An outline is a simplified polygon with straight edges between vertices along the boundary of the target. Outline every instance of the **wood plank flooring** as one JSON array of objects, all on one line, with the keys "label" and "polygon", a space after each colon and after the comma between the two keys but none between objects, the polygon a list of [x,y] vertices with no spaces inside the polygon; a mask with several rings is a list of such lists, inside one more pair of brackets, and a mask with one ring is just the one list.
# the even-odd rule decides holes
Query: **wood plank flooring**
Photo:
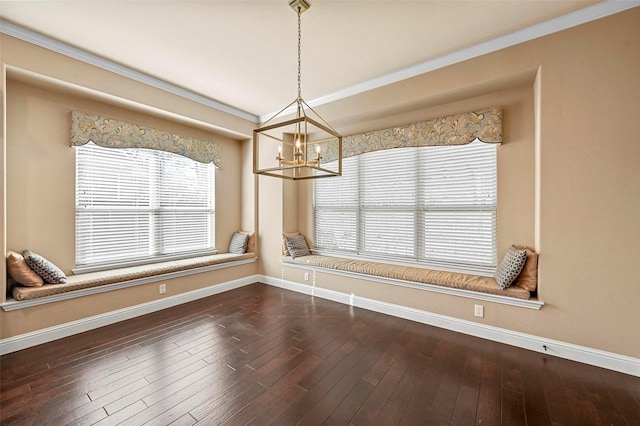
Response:
[{"label": "wood plank flooring", "polygon": [[0,422],[4,425],[194,425],[296,425],[577,425],[640,425],[640,378],[548,356],[260,284],[256,284],[0,357]]}]

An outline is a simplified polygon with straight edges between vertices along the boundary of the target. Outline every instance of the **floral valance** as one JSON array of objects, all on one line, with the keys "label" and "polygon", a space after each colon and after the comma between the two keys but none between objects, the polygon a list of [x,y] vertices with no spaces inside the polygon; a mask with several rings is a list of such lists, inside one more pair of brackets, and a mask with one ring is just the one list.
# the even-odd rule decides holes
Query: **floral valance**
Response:
[{"label": "floral valance", "polygon": [[[344,137],[342,149],[343,158],[351,157],[368,152],[395,148],[446,145],[462,145],[470,143],[477,139],[486,143],[502,143],[502,107],[493,107],[480,111],[460,114],[364,133]],[[337,160],[336,144],[326,144],[320,148],[324,163]]]},{"label": "floral valance", "polygon": [[220,146],[217,144],[143,126],[118,120],[80,112],[72,111],[71,146],[78,146],[83,145],[91,141],[99,146],[111,148],[145,148],[159,150],[178,154],[192,159],[202,163],[213,163],[219,168],[221,163],[220,154]]}]

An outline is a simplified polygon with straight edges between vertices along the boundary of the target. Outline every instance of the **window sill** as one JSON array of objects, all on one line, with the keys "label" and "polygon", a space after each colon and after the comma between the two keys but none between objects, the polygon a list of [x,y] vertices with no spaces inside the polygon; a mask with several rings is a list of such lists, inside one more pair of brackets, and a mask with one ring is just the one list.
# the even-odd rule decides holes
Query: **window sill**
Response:
[{"label": "window sill", "polygon": [[[243,255],[239,255],[235,257],[226,258],[216,263],[204,266],[196,266],[176,271],[161,273],[152,273],[159,264],[146,265],[150,275],[138,278],[119,281],[106,284],[98,284],[87,288],[75,289],[50,295],[22,300],[9,299],[4,303],[0,305],[4,311],[11,311],[85,296],[102,293],[125,288],[171,279],[247,264],[254,263],[257,259],[253,253]],[[124,269],[108,271],[116,275]]]},{"label": "window sill", "polygon": [[539,310],[544,304],[544,302],[536,299],[523,299],[478,291],[419,282],[380,276],[367,273],[342,270],[329,267],[306,264],[301,260],[305,257],[294,260],[285,256],[281,261],[284,266],[314,271],[336,275],[395,285],[427,291],[444,294],[503,304],[530,309]]}]

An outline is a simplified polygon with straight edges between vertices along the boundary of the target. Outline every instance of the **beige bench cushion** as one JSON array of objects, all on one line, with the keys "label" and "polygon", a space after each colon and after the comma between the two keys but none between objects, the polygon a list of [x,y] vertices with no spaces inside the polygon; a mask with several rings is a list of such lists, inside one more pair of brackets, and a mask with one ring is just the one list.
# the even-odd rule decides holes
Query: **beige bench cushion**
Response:
[{"label": "beige bench cushion", "polygon": [[148,265],[143,265],[104,271],[68,276],[66,284],[47,284],[40,287],[27,287],[17,286],[13,288],[13,296],[15,300],[27,300],[83,289],[138,279],[207,266],[255,257],[255,253],[238,254],[224,253],[215,255],[164,262]]},{"label": "beige bench cushion", "polygon": [[284,258],[284,262],[356,273],[380,277],[435,285],[492,294],[513,297],[526,300],[530,298],[530,292],[520,287],[509,287],[503,290],[499,288],[494,278],[467,274],[426,269],[415,267],[397,265],[319,255],[312,255],[293,259],[289,257]]}]

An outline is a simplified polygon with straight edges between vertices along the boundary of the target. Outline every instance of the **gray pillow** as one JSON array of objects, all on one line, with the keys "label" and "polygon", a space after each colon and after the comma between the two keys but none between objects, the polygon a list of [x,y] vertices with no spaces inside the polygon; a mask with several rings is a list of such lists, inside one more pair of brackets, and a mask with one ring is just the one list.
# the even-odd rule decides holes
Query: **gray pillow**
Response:
[{"label": "gray pillow", "polygon": [[28,266],[44,280],[44,282],[51,284],[62,284],[67,282],[67,278],[64,272],[54,264],[40,255],[25,249],[22,254]]},{"label": "gray pillow", "polygon": [[246,252],[249,235],[236,232],[232,237],[229,248],[229,253],[243,254]]},{"label": "gray pillow", "polygon": [[527,258],[526,249],[519,249],[512,245],[507,251],[504,258],[496,270],[494,277],[500,288],[504,289],[510,286],[515,280],[521,272],[525,264]]},{"label": "gray pillow", "polygon": [[292,258],[294,259],[297,257],[307,256],[311,254],[304,235],[298,235],[294,236],[286,236],[285,239],[287,248]]}]

